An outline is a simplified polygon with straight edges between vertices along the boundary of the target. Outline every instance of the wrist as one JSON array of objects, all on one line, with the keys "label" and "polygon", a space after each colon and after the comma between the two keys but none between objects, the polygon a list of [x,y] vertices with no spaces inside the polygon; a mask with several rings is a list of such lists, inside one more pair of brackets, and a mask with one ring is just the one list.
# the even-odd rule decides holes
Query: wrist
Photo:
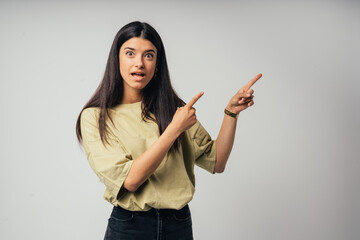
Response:
[{"label": "wrist", "polygon": [[164,134],[170,134],[168,135],[174,138],[174,140],[178,137],[179,137],[182,132],[180,128],[175,126],[172,122],[171,122],[166,129],[165,128]]},{"label": "wrist", "polygon": [[227,107],[224,109],[224,114],[225,114],[232,118],[237,119],[237,118],[239,114],[239,113],[232,110],[231,108]]}]

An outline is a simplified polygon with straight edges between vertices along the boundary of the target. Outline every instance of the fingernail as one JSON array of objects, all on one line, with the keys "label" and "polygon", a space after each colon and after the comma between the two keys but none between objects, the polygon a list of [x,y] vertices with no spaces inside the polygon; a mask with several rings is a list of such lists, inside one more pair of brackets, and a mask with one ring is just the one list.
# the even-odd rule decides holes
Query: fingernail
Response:
[{"label": "fingernail", "polygon": [[247,97],[250,97],[250,94],[246,94]]}]

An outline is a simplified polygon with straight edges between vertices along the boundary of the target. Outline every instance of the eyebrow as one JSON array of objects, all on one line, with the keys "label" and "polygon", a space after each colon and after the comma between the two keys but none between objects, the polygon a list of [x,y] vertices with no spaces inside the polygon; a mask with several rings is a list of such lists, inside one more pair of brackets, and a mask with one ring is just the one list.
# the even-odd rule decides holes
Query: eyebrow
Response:
[{"label": "eyebrow", "polygon": [[[155,50],[151,49],[149,49],[144,52],[151,52],[155,53]],[[126,47],[125,49],[124,47],[124,50],[129,49],[135,51],[135,49],[130,47]]]}]

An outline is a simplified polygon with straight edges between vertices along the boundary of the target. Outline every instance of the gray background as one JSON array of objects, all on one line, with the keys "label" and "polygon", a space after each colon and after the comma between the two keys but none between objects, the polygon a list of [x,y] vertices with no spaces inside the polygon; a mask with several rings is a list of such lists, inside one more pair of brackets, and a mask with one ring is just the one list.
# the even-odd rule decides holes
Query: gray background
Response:
[{"label": "gray background", "polygon": [[232,95],[258,73],[263,73],[263,77],[254,85],[255,105],[240,114],[235,144],[225,172],[213,176],[200,168],[196,168],[197,184],[194,199],[189,203],[192,213],[195,239],[304,240],[360,240],[360,185],[359,172],[360,146],[359,81],[360,1],[340,1],[206,1],[174,3],[155,1],[82,1],[74,2],[26,1],[0,1],[0,78],[1,136],[0,189],[0,239],[102,239],[112,207],[102,197],[104,186],[92,171],[75,137],[75,122],[82,107],[91,96],[101,80],[112,41],[119,28],[133,20],[145,21],[154,26],[162,37],[166,49],[171,77],[175,88],[185,102],[200,91],[206,92],[196,105],[198,118],[215,140],[221,124],[224,108]]}]

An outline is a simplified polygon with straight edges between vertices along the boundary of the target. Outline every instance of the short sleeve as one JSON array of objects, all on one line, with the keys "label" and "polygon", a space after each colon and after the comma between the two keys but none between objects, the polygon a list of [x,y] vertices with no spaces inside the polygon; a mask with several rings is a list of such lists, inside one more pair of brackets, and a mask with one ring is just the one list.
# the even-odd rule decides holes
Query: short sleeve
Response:
[{"label": "short sleeve", "polygon": [[195,155],[195,165],[196,165],[200,167],[213,174],[215,173],[214,171],[215,167],[216,157],[216,143],[214,139],[213,141],[211,137],[209,134],[201,124],[198,120],[197,123],[192,126],[189,130],[190,130],[190,134],[193,144],[194,151]]},{"label": "short sleeve", "polygon": [[133,162],[132,160],[132,156],[124,150],[116,136],[109,134],[108,137],[109,144],[103,145],[100,137],[98,125],[98,111],[94,108],[87,108],[83,110],[80,118],[83,143],[87,158],[91,167],[99,178],[105,185],[108,191],[112,194],[115,199],[122,196],[118,196],[120,190]]}]

